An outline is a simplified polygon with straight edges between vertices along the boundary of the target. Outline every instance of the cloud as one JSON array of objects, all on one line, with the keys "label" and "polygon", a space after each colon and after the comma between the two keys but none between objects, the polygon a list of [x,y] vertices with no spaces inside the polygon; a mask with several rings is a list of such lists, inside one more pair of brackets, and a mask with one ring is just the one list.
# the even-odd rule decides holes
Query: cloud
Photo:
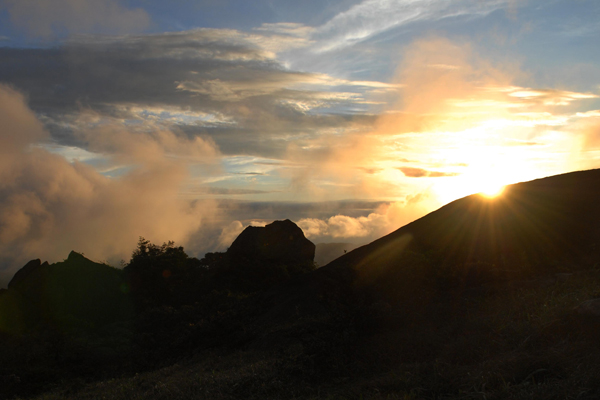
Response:
[{"label": "cloud", "polygon": [[47,37],[57,36],[67,33],[104,33],[119,34],[144,31],[150,24],[150,17],[142,8],[130,9],[123,6],[120,0],[2,0],[0,6],[7,9],[12,23],[32,36],[39,37]]},{"label": "cloud", "polygon": [[[221,159],[223,166],[220,172],[197,179],[184,186],[180,194],[187,198],[219,197],[284,198],[298,200],[297,192],[290,193],[289,177],[298,182],[292,170],[301,168],[286,158],[290,144],[314,140],[323,136],[343,138],[351,133],[363,132],[370,128],[377,117],[369,111],[376,91],[395,92],[399,85],[368,81],[356,81],[290,70],[275,59],[273,51],[258,37],[266,33],[259,30],[250,33],[219,29],[199,29],[185,32],[114,37],[90,36],[74,36],[63,45],[50,49],[18,49],[0,48],[0,55],[6,62],[0,64],[0,79],[27,93],[30,105],[51,135],[52,141],[62,148],[78,148],[96,154],[110,154],[113,163],[107,167],[96,160],[85,161],[108,175],[117,176],[126,173],[136,158],[158,151],[180,159],[194,157],[184,151],[207,146],[218,147],[228,159]],[[271,168],[245,171],[264,173],[251,180],[236,176],[237,167],[227,164],[230,157],[242,155],[278,161]],[[278,26],[279,32],[267,33],[271,39],[297,26]],[[176,149],[168,143],[174,138],[183,148]],[[304,201],[314,200],[308,192],[300,198]]]},{"label": "cloud", "polygon": [[574,101],[585,99],[594,99],[600,97],[592,93],[579,93],[570,91],[551,89],[537,89],[517,88],[511,87],[508,91],[507,95],[522,100],[530,104],[541,104],[547,106],[565,106],[570,104]]},{"label": "cloud", "polygon": [[243,224],[239,221],[232,221],[231,223],[223,228],[219,237],[218,241],[221,248],[227,248],[237,237],[243,230],[244,228]]},{"label": "cloud", "polygon": [[244,226],[242,222],[235,220],[223,228],[219,236],[218,241],[218,247],[215,249],[218,250],[225,251],[241,233],[246,227],[251,226],[258,226],[262,227],[266,225],[266,222],[258,221],[251,221],[248,225]]},{"label": "cloud", "polygon": [[237,195],[245,195],[262,194],[269,193],[271,192],[260,190],[247,189],[241,188],[234,188],[212,187],[196,187],[192,190],[194,194],[222,195],[234,196]]},{"label": "cloud", "polygon": [[255,79],[233,80],[228,80],[212,79],[200,81],[188,81],[178,82],[176,89],[206,95],[212,99],[221,102],[238,101],[252,97],[268,95],[287,88],[294,85],[295,81],[302,83],[311,82],[310,77],[303,74],[297,74],[273,71],[269,74],[268,79],[260,79],[260,76],[254,76]]},{"label": "cloud", "polygon": [[264,23],[259,27],[254,29],[255,31],[279,34],[290,36],[302,38],[308,38],[314,30],[314,28],[299,23],[282,22],[278,23]]},{"label": "cloud", "polygon": [[398,168],[405,176],[414,178],[427,177],[444,177],[455,176],[460,175],[457,173],[451,173],[435,171],[429,171],[421,168],[405,167],[400,167]]},{"label": "cloud", "polygon": [[[289,144],[286,158],[294,163],[294,167],[281,171],[298,195],[322,199],[335,193],[340,198],[371,198],[396,200],[423,191],[430,191],[428,205],[433,209],[450,201],[482,190],[489,181],[499,185],[537,178],[571,169],[570,152],[574,150],[579,137],[569,132],[575,117],[592,117],[596,113],[576,114],[572,111],[577,103],[593,101],[597,98],[595,94],[565,90],[517,86],[513,83],[524,75],[511,64],[491,63],[473,51],[469,43],[454,42],[444,38],[430,37],[418,40],[406,47],[393,84],[398,85],[397,98],[389,103],[389,108],[374,117],[372,126],[357,126],[355,130],[347,128],[342,134],[324,132],[318,136],[300,138]],[[310,226],[311,231],[334,233],[319,222]]]},{"label": "cloud", "polygon": [[[460,130],[475,125],[473,119],[468,120],[462,116],[455,117],[456,108],[446,100],[468,98],[478,91],[478,79],[491,79],[469,65],[469,49],[442,39],[435,38],[417,42],[408,48],[397,79],[392,83],[402,88],[397,92],[397,99],[391,103],[389,111],[373,116],[373,125],[367,126],[356,125],[356,129],[346,129],[343,134],[335,132],[295,141],[289,144],[286,158],[295,162],[297,167],[286,171],[294,188],[300,193],[307,193],[316,198],[330,195],[331,189],[327,184],[336,183],[336,193],[347,198],[355,196],[386,198],[402,198],[408,194],[425,190],[425,183],[406,177],[423,176],[449,178],[458,174],[454,165],[465,160],[454,160],[435,167],[453,166],[447,171],[430,171],[427,166],[436,161],[429,148],[438,142],[432,137],[434,132],[441,130]],[[411,160],[413,170],[406,169],[404,175],[398,164]],[[424,66],[441,64],[457,66],[455,68],[428,68]]]},{"label": "cloud", "polygon": [[373,213],[365,217],[354,218],[342,215],[337,215],[332,217],[327,220],[327,230],[326,234],[334,238],[366,237],[375,229],[380,229],[382,225],[385,225],[386,221],[384,215]]},{"label": "cloud", "polygon": [[600,117],[600,110],[589,110],[591,111],[583,112],[577,112],[576,115],[577,117],[584,118],[593,118]]},{"label": "cloud", "polygon": [[436,21],[450,17],[465,17],[486,15],[505,6],[508,2],[500,0],[482,2],[470,0],[462,0],[450,2],[442,0],[366,0],[337,15],[325,24],[317,28],[313,37],[320,39],[316,50],[320,52],[332,50],[351,45],[385,31],[394,28],[419,21]]},{"label": "cloud", "polygon": [[178,162],[186,162],[198,164],[207,164],[213,162],[218,154],[216,146],[210,137],[195,136],[190,138],[182,134],[178,135],[171,131],[163,129],[135,131],[133,127],[128,127],[111,121],[107,123],[100,123],[95,127],[77,132],[78,138],[86,142],[89,150],[96,153],[107,154],[120,163],[129,162],[138,163],[143,165],[157,163],[171,163],[169,156],[176,157]]},{"label": "cloud", "polygon": [[43,129],[42,125],[29,110],[24,105],[24,98],[18,91],[6,86],[2,86],[0,92],[0,112],[2,127],[2,134],[1,138],[4,145],[0,147],[0,151],[5,156],[19,152],[26,148],[31,143],[46,139],[46,134]]},{"label": "cloud", "polygon": [[354,217],[341,214],[335,215],[325,219],[313,218],[301,218],[297,223],[302,229],[307,238],[314,241],[326,241],[343,239],[362,243],[366,243],[388,234],[408,223],[426,214],[427,210],[426,202],[431,193],[423,192],[416,195],[408,196],[402,201],[381,204],[375,211],[365,216]]},{"label": "cloud", "polygon": [[[225,154],[256,154],[269,157],[282,156],[288,143],[295,138],[319,135],[323,129],[334,129],[340,132],[350,126],[371,124],[373,117],[367,111],[375,91],[395,90],[384,84],[375,82],[340,80],[321,74],[313,74],[289,70],[276,60],[273,53],[261,45],[257,35],[232,30],[200,29],[173,33],[111,37],[105,36],[76,36],[57,48],[43,49],[0,48],[0,79],[28,94],[30,107],[38,114],[56,142],[69,146],[84,146],[76,131],[87,130],[103,118],[121,124],[150,126],[154,129],[179,129],[189,136],[209,135]],[[88,117],[89,110],[96,114],[95,120]]]},{"label": "cloud", "polygon": [[8,276],[30,259],[39,257],[54,262],[66,256],[70,250],[77,250],[96,260],[109,260],[128,259],[139,235],[159,243],[170,239],[185,245],[190,237],[218,214],[215,203],[210,201],[187,202],[179,199],[179,190],[189,175],[186,165],[191,160],[171,157],[170,152],[187,155],[200,162],[207,162],[218,153],[210,142],[199,143],[197,139],[178,138],[174,133],[160,132],[145,136],[138,133],[119,132],[115,134],[112,127],[102,127],[94,132],[92,148],[112,153],[116,162],[131,163],[131,170],[115,179],[107,178],[81,162],[70,163],[62,157],[32,145],[49,138],[42,125],[25,103],[23,95],[5,86],[0,86],[0,129],[3,133],[0,137],[0,210],[0,269]]},{"label": "cloud", "polygon": [[259,33],[254,35],[248,35],[249,40],[258,45],[275,53],[279,53],[287,51],[292,51],[312,45],[311,35],[315,28],[298,23],[289,23],[283,22],[281,23],[263,23],[260,27],[254,28],[254,32]]},{"label": "cloud", "polygon": [[591,110],[589,111],[576,113],[576,118],[575,123],[568,128],[579,141],[578,146],[578,150],[575,154],[576,161],[578,164],[578,168],[583,169],[596,168],[599,166],[595,163],[596,157],[595,155],[600,147],[600,110]]}]

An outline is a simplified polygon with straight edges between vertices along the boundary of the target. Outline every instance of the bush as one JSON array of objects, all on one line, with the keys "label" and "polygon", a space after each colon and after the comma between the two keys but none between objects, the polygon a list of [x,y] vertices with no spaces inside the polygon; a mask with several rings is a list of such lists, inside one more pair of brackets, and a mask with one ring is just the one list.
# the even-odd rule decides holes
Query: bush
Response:
[{"label": "bush", "polygon": [[133,294],[139,307],[144,308],[161,305],[178,305],[194,303],[198,296],[197,284],[206,271],[202,268],[198,259],[190,257],[185,253],[183,247],[174,245],[174,242],[170,241],[159,246],[152,243],[140,236],[137,248],[133,253],[131,260],[124,269],[125,274]]}]

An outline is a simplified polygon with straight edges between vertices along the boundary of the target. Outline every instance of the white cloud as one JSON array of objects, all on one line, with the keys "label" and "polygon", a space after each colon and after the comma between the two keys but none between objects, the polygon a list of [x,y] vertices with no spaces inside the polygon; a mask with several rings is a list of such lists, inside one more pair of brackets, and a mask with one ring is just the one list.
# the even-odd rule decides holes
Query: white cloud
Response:
[{"label": "white cloud", "polygon": [[225,226],[222,230],[218,240],[219,246],[225,250],[237,237],[244,229],[243,224],[239,221],[232,221],[229,225]]},{"label": "white cloud", "polygon": [[599,96],[592,93],[581,93],[569,91],[550,89],[538,89],[516,88],[512,88],[508,92],[508,96],[516,98],[524,101],[542,104],[548,106],[566,106],[570,104],[574,101],[599,98],[597,97]]},{"label": "white cloud", "polygon": [[580,112],[576,113],[576,116],[582,118],[587,118],[600,117],[600,110],[592,110],[590,111],[584,112]]},{"label": "white cloud", "polygon": [[267,223],[263,221],[250,221],[249,225],[245,226],[241,221],[237,220],[231,222],[226,226],[222,230],[220,235],[218,239],[218,249],[222,250],[226,250],[233,242],[242,232],[246,227],[251,226],[264,227]]},{"label": "white cloud", "polygon": [[427,20],[433,21],[455,16],[485,15],[508,4],[506,0],[490,0],[485,2],[470,0],[449,1],[443,0],[366,0],[339,14],[317,29],[313,37],[320,39],[320,44],[315,49],[319,52],[327,51],[347,46],[375,35],[384,31],[416,21]]},{"label": "white cloud", "polygon": [[376,211],[365,216],[353,217],[339,214],[325,219],[311,218],[300,219],[297,223],[309,240],[347,239],[348,240],[359,239],[364,242],[376,239],[391,232],[424,215],[430,209],[427,203],[429,195],[427,191],[413,196],[407,196],[405,200],[382,205]]}]

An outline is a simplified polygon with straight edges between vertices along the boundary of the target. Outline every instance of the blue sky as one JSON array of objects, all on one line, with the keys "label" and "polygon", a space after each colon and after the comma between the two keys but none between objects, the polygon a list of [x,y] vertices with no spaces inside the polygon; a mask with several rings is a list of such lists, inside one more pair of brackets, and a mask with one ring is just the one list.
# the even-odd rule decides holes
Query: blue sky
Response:
[{"label": "blue sky", "polygon": [[74,249],[104,260],[126,258],[140,235],[156,242],[175,240],[197,255],[225,248],[245,226],[285,218],[293,218],[313,241],[369,242],[457,198],[507,184],[575,170],[600,167],[600,2],[589,0],[433,0],[249,1],[0,0],[0,111],[3,115],[1,144],[20,157],[6,159],[0,166],[0,175],[7,177],[0,187],[0,245],[4,272],[34,256],[54,260]]}]

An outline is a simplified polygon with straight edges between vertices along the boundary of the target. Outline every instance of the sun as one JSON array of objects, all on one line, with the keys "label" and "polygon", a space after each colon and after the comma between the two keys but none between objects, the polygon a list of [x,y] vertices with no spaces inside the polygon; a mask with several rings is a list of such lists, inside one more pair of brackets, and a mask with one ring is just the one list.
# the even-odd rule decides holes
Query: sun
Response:
[{"label": "sun", "polygon": [[480,194],[485,197],[489,198],[493,198],[498,196],[502,194],[504,190],[505,186],[506,185],[490,182],[482,187]]},{"label": "sun", "polygon": [[448,203],[459,198],[473,194],[478,194],[489,199],[497,197],[503,193],[506,186],[510,182],[500,176],[496,176],[492,174],[486,174],[480,171],[470,171],[462,175],[438,181],[435,186],[435,190],[438,198],[444,204]]}]

